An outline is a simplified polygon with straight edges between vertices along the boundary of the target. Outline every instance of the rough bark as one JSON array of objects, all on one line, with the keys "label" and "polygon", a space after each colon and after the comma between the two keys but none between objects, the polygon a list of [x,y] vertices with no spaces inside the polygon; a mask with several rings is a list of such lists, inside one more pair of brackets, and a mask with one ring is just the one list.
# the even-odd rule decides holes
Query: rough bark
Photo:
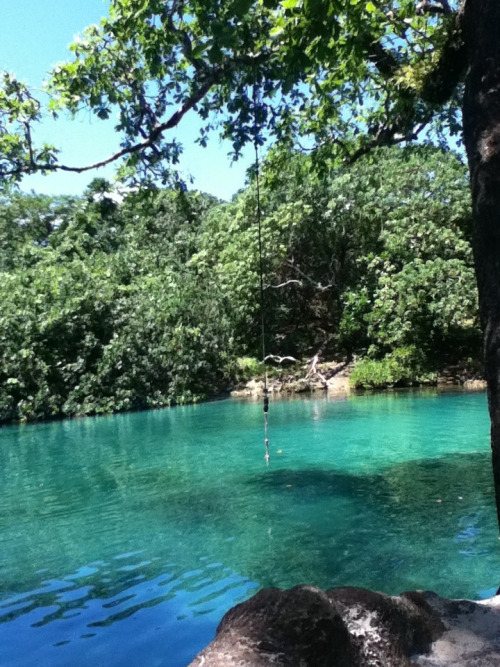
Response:
[{"label": "rough bark", "polygon": [[480,314],[484,335],[484,350],[489,409],[491,421],[491,446],[497,513],[500,524],[500,4],[499,0],[466,0],[463,15],[463,32],[467,51],[469,67],[466,79],[463,114],[464,139],[468,157],[472,191],[473,213],[473,245],[478,286]]}]

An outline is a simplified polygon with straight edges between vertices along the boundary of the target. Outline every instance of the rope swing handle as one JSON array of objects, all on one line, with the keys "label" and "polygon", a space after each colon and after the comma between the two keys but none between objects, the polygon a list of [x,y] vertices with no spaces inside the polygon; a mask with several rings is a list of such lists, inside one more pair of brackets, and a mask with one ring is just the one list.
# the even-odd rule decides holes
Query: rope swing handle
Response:
[{"label": "rope swing handle", "polygon": [[268,418],[269,405],[269,399],[267,377],[267,371],[265,367],[266,359],[266,348],[265,343],[266,339],[265,318],[264,272],[263,261],[262,228],[262,216],[260,190],[260,173],[259,150],[259,131],[257,119],[258,93],[258,87],[256,82],[253,87],[254,129],[255,168],[256,180],[256,189],[257,209],[256,209],[258,228],[259,276],[260,274],[260,297],[261,331],[262,355],[264,366],[263,402],[264,422],[264,430],[265,458],[266,462],[269,462]]}]

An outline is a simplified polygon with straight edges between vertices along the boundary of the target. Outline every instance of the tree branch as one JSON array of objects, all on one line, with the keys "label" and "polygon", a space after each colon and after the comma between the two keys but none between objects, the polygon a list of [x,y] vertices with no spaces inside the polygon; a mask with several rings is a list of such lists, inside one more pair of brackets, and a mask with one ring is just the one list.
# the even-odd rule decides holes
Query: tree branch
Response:
[{"label": "tree branch", "polygon": [[400,64],[390,51],[387,51],[380,42],[374,41],[370,42],[370,37],[368,37],[367,42],[369,42],[367,58],[385,78],[390,78],[399,70]]},{"label": "tree branch", "polygon": [[448,14],[452,13],[451,8],[447,0],[442,0],[433,2],[430,0],[421,0],[416,7],[416,15],[435,14]]},{"label": "tree branch", "polygon": [[283,364],[284,362],[297,363],[298,361],[297,359],[291,356],[286,356],[282,357],[278,355],[277,355],[270,354],[265,357],[264,362],[269,361],[271,361],[278,364]]},{"label": "tree branch", "polygon": [[438,63],[426,78],[420,94],[423,100],[434,105],[442,105],[450,99],[454,92],[467,67],[467,51],[463,35],[463,11],[459,10],[451,21],[446,42],[442,50]]},{"label": "tree branch", "polygon": [[[462,35],[462,10],[453,13],[447,0],[423,0],[416,6],[417,13],[439,13],[450,17],[447,39],[436,67],[428,74],[420,92],[408,91],[406,95],[408,102],[408,111],[398,117],[391,124],[374,128],[372,138],[346,158],[347,163],[351,164],[376,147],[401,143],[407,141],[414,141],[432,119],[432,110],[426,117],[419,119],[419,125],[415,129],[417,101],[421,100],[433,106],[442,106],[451,98],[467,66],[467,53]],[[368,47],[368,58],[384,78],[388,79],[394,76],[401,66],[392,53],[384,48],[380,42],[373,42]]]},{"label": "tree branch", "polygon": [[269,285],[265,286],[268,288],[277,289],[287,286],[291,284],[296,284],[300,286],[302,286],[302,281],[294,279],[291,279],[287,281],[276,285]]},{"label": "tree branch", "polygon": [[153,146],[160,136],[166,131],[178,125],[187,112],[191,110],[195,105],[202,100],[216,81],[219,76],[215,75],[207,81],[171,115],[169,119],[156,125],[146,139],[124,148],[105,159],[82,167],[74,167],[62,164],[54,163],[37,164],[31,163],[23,167],[14,168],[10,170],[0,170],[0,176],[6,176],[18,173],[30,173],[36,170],[41,171],[60,171],[78,173],[82,173],[91,170],[100,168],[114,162],[122,157],[141,151]]},{"label": "tree branch", "polygon": [[[401,132],[402,121],[396,121],[389,126],[380,128],[372,139],[357,149],[354,153],[350,154],[346,161],[348,164],[352,164],[375,148],[383,146],[387,146],[394,145],[408,141],[415,141],[423,130],[432,119],[432,114],[429,114],[427,120],[422,121],[416,129],[413,129],[405,134]],[[407,124],[409,119],[405,118],[403,123]]]},{"label": "tree branch", "polygon": [[315,356],[308,360],[307,363],[309,365],[309,369],[305,377],[308,379],[316,375],[319,378],[325,389],[328,387],[328,383],[326,377],[318,370],[317,365],[320,360],[320,354],[318,351]]},{"label": "tree branch", "polygon": [[[323,292],[334,287],[334,284],[323,285],[315,281],[308,276],[291,261],[287,261],[286,263],[288,267],[295,271],[311,284],[318,290]],[[295,280],[291,280],[287,282],[296,282],[302,285],[301,281]]]},{"label": "tree branch", "polygon": [[273,55],[273,50],[239,55],[217,69],[210,71],[204,70],[200,74],[202,81],[199,87],[166,121],[156,124],[144,140],[123,148],[107,158],[94,163],[79,167],[56,163],[37,163],[30,158],[27,164],[18,165],[9,169],[0,169],[0,177],[10,176],[18,174],[27,174],[39,171],[61,171],[75,173],[81,173],[104,167],[126,156],[151,148],[155,151],[155,142],[167,131],[177,126],[184,116],[199,103],[222,77],[227,74],[237,65],[253,66],[267,60]]}]

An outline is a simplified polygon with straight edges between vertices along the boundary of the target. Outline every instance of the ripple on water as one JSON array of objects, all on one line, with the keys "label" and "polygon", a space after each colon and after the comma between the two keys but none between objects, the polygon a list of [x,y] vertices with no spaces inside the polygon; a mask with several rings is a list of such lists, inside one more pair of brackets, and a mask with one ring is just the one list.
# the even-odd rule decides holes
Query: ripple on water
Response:
[{"label": "ripple on water", "polygon": [[[212,615],[198,646],[210,640],[221,599],[226,599],[229,605],[246,598],[257,586],[218,563],[206,563],[213,577],[206,576],[206,570],[201,568],[185,572],[178,566],[176,572],[161,572],[162,567],[152,568],[152,562],[137,561],[115,570],[115,578],[103,580],[101,574],[108,571],[109,563],[81,567],[61,581],[48,580],[35,590],[5,598],[0,605],[0,633],[6,665],[32,665],[36,656],[50,665],[79,664],[91,664],[87,645],[80,647],[80,642],[94,641],[94,654],[107,653],[107,665],[145,664],[132,662],[135,645],[144,643],[135,636],[139,629],[141,637],[152,633],[149,623],[154,622],[155,633],[162,637],[161,644],[167,654],[169,642],[176,644],[178,653],[189,657],[172,657],[166,662],[156,647],[158,664],[183,665],[193,654],[192,642],[178,647],[179,621],[198,623],[197,618]],[[28,631],[31,639],[28,654],[19,651],[19,633]],[[113,656],[109,656],[110,634],[126,643],[128,650],[114,648]],[[119,563],[137,557],[136,553],[117,555],[114,560]],[[4,640],[1,623],[9,623],[10,631]],[[127,627],[133,624],[133,636],[127,635]],[[47,645],[47,636],[58,639]],[[54,650],[71,645],[62,653]],[[135,574],[141,567],[143,571],[140,577]]]}]

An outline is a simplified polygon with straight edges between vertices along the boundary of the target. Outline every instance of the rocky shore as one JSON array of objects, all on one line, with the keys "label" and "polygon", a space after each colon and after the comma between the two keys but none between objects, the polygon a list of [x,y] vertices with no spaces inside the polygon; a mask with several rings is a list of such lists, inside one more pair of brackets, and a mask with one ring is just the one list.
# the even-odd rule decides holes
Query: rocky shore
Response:
[{"label": "rocky shore", "polygon": [[[307,363],[298,369],[283,369],[270,374],[268,380],[268,390],[271,395],[280,396],[287,396],[302,393],[326,393],[334,395],[346,395],[355,390],[351,387],[349,378],[353,367],[353,362],[334,362],[316,363],[312,368]],[[436,386],[442,388],[459,386],[471,391],[481,391],[486,389],[486,381],[475,374],[471,375],[467,368],[459,365],[449,367],[441,371],[437,377]],[[253,378],[240,385],[230,392],[232,397],[251,397],[262,396],[264,384],[262,378]]]},{"label": "rocky shore", "polygon": [[[313,372],[309,372],[307,364],[299,370],[290,370],[284,369],[278,373],[271,374],[268,380],[268,390],[271,395],[289,395],[310,392],[328,392],[334,394],[348,394],[351,390],[349,378],[353,364],[345,362],[326,362],[317,364]],[[249,397],[262,395],[264,385],[263,380],[254,378],[234,389],[231,393],[231,397]]]},{"label": "rocky shore", "polygon": [[228,611],[218,627],[216,637],[191,663],[191,667],[262,667],[272,665],[276,667],[498,667],[500,663],[500,596],[477,602],[466,600],[448,600],[430,592],[414,592],[391,596],[357,588],[340,588],[324,591],[312,586],[298,586],[288,591],[266,589]]}]

